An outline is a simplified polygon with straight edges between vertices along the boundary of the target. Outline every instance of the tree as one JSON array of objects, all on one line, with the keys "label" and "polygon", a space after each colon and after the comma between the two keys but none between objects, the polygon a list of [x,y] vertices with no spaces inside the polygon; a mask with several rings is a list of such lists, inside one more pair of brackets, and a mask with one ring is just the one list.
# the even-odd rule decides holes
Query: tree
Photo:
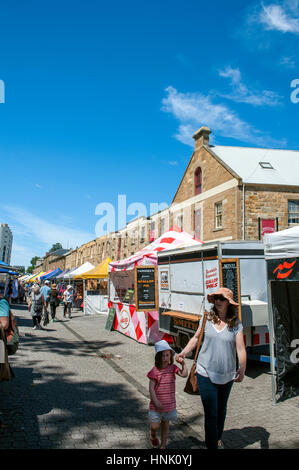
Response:
[{"label": "tree", "polygon": [[27,273],[32,274],[33,272],[34,267],[32,265],[27,268]]},{"label": "tree", "polygon": [[56,242],[58,243],[53,244],[51,250],[50,248],[49,253],[55,252],[55,251],[63,248],[61,244],[62,243]]},{"label": "tree", "polygon": [[32,258],[31,261],[31,266],[34,268],[36,265],[36,263],[39,258],[40,257],[36,256]]}]

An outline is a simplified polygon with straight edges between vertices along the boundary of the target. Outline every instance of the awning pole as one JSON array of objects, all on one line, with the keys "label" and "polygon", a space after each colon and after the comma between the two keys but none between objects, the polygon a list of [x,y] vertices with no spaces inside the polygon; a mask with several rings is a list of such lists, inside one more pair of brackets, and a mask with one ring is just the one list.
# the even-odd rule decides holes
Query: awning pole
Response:
[{"label": "awning pole", "polygon": [[275,369],[275,365],[274,342],[274,334],[273,319],[272,300],[272,296],[271,283],[269,280],[267,284],[268,298],[268,315],[269,333],[269,337],[270,361],[271,372],[272,386],[272,405],[274,406],[277,404],[275,386],[276,386],[275,381],[275,375],[276,377]]},{"label": "awning pole", "polygon": [[83,312],[85,316],[85,298],[86,294],[85,289],[85,279],[83,279]]}]

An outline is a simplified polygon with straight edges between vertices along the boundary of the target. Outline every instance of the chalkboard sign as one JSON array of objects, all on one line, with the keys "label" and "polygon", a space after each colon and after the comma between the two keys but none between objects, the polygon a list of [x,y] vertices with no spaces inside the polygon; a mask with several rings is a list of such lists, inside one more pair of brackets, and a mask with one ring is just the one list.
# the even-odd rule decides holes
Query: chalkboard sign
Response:
[{"label": "chalkboard sign", "polygon": [[156,266],[140,266],[135,268],[135,293],[136,311],[152,311],[158,309],[157,288],[157,270]]},{"label": "chalkboard sign", "polygon": [[241,303],[240,286],[239,263],[239,259],[224,259],[220,260],[220,283],[221,287],[225,287],[229,289],[233,292],[233,300],[239,304],[238,310],[238,314],[240,321],[242,320],[241,315]]},{"label": "chalkboard sign", "polygon": [[111,307],[109,310],[108,316],[105,327],[106,330],[111,331],[113,324],[116,310],[115,309]]}]

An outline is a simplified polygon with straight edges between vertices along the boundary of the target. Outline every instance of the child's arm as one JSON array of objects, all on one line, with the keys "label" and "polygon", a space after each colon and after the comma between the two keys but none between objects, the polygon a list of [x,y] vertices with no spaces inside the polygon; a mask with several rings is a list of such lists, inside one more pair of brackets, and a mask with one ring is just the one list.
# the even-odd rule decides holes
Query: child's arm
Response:
[{"label": "child's arm", "polygon": [[188,369],[186,364],[183,358],[181,357],[177,357],[176,361],[181,364],[182,367],[181,370],[178,370],[177,374],[182,377],[187,377],[188,375]]},{"label": "child's arm", "polygon": [[155,380],[153,379],[149,379],[149,389],[150,397],[152,401],[157,409],[163,409],[163,406],[159,400],[157,399],[155,391]]}]

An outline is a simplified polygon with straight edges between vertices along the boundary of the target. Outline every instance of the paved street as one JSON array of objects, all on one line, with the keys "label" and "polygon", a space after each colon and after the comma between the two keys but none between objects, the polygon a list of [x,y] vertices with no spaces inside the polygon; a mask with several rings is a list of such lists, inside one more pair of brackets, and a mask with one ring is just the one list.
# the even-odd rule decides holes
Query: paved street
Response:
[{"label": "paved street", "polygon": [[[13,310],[17,318],[21,335],[21,343],[17,354],[10,359],[16,376],[12,381],[0,384],[0,449],[16,448],[21,449],[83,449],[87,448],[106,449],[149,449],[147,414],[148,406],[148,381],[146,374],[154,364],[154,347],[140,344],[115,331],[109,332],[105,331],[106,315],[85,316],[78,310],[74,309],[72,319],[62,320],[62,308],[57,309],[58,322],[49,324],[43,331],[33,330],[31,318],[25,306],[15,306]],[[248,367],[244,382],[233,386],[223,438],[226,447],[232,449],[299,448],[299,396],[273,406],[271,396],[271,378],[268,365],[251,363]],[[203,413],[200,397],[186,395],[183,391],[185,380],[177,377],[177,408],[180,419],[178,424],[170,426],[168,449],[204,449]],[[187,360],[188,368],[192,360]]]}]

